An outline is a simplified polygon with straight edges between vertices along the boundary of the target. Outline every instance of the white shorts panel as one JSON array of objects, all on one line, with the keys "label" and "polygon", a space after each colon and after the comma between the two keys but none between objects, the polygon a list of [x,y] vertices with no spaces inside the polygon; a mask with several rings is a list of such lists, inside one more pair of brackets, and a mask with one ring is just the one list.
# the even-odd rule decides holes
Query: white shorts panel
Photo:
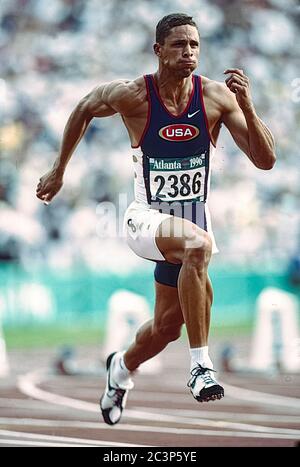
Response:
[{"label": "white shorts panel", "polygon": [[[156,261],[165,261],[164,257],[160,251],[156,243],[156,235],[159,225],[166,219],[173,217],[172,215],[161,213],[158,210],[152,209],[145,204],[133,201],[126,210],[124,217],[124,222],[123,226],[128,245],[134,253],[143,258]],[[212,240],[212,254],[218,253],[218,249],[216,245],[213,233],[211,227],[209,212],[207,209],[206,212],[208,223],[208,233]]]},{"label": "white shorts panel", "polygon": [[212,254],[220,253],[216,243],[214,235],[212,229],[210,212],[209,211],[207,203],[205,206],[205,211],[207,226],[207,231],[211,238],[212,242]]},{"label": "white shorts panel", "polygon": [[157,246],[156,241],[156,233],[159,226],[164,220],[173,216],[161,213],[157,210],[148,208],[148,206],[135,201],[130,204],[125,213],[124,218],[124,229],[128,244],[134,253],[143,258],[158,261],[165,261],[164,257]]}]

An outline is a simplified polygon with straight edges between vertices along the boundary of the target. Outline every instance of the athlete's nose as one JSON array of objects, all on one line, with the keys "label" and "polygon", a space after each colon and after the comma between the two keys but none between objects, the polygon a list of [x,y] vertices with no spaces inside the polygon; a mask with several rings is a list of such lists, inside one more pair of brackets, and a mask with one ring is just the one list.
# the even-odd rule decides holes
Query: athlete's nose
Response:
[{"label": "athlete's nose", "polygon": [[190,45],[188,44],[187,44],[183,51],[183,57],[188,58],[193,56],[193,51]]}]

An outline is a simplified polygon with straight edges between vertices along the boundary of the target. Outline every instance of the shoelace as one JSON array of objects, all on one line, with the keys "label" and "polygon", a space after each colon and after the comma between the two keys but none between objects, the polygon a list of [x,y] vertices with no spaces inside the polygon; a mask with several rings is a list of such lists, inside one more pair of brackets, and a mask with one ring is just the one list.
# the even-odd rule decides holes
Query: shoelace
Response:
[{"label": "shoelace", "polygon": [[[198,363],[196,367],[194,367],[191,371],[191,377],[188,382],[187,385],[189,387],[193,386],[193,385],[195,381],[198,376],[201,376],[203,381],[207,384],[211,383],[215,383],[215,382],[211,377],[209,373],[211,371],[216,372],[215,370],[204,367],[203,367]],[[207,374],[204,373],[208,372],[207,373]]]},{"label": "shoelace", "polygon": [[122,389],[115,389],[115,394],[110,398],[115,402],[116,406],[121,407],[124,395],[126,391]]}]

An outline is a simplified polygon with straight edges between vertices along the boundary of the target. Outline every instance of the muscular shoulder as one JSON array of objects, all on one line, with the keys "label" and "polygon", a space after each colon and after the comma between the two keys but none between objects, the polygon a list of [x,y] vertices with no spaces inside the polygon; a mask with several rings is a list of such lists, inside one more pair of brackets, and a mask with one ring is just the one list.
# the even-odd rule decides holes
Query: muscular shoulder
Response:
[{"label": "muscular shoulder", "polygon": [[128,80],[124,79],[120,80],[116,80],[106,84],[103,90],[103,97],[107,103],[109,105],[117,111],[124,115],[129,114],[137,110],[145,101],[147,95],[145,85],[144,77],[140,77],[134,80]]},{"label": "muscular shoulder", "polygon": [[226,84],[221,82],[212,80],[206,77],[202,76],[203,96],[208,100],[212,102],[216,106],[217,106],[221,113],[225,113],[229,111],[236,105],[236,101],[235,96],[229,89]]},{"label": "muscular shoulder", "polygon": [[87,95],[80,101],[80,108],[85,110],[93,117],[97,116],[100,117],[112,115],[116,113],[120,113],[123,115],[131,114],[139,109],[140,105],[146,98],[146,91],[143,76],[134,80],[120,79],[98,85]]}]

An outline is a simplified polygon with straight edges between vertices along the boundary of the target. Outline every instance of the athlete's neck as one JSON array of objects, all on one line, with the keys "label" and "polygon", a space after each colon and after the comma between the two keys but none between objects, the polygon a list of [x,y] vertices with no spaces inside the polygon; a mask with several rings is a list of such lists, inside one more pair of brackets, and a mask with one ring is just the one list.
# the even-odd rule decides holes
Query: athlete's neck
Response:
[{"label": "athlete's neck", "polygon": [[158,88],[160,96],[164,99],[172,101],[175,105],[183,99],[187,97],[192,92],[193,84],[192,73],[190,76],[181,78],[170,74],[171,73],[167,70],[160,69],[154,74],[154,78]]}]

